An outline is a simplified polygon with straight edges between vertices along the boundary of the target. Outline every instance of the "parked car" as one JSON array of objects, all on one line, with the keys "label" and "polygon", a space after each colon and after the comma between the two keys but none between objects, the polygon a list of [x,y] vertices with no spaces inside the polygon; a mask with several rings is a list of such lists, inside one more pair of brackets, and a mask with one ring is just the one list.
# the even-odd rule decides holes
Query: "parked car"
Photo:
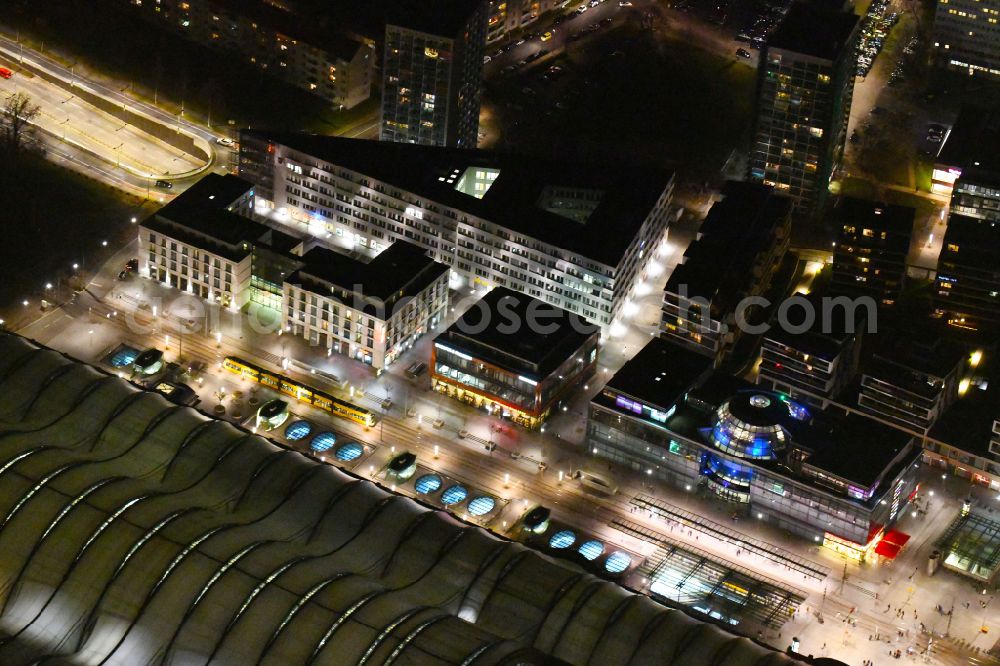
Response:
[{"label": "parked car", "polygon": [[13,75],[13,71],[5,67],[0,67],[0,77],[6,79],[10,79]]},{"label": "parked car", "polygon": [[745,49],[740,48],[736,50],[736,55],[740,58],[748,59],[751,57],[751,53]]},{"label": "parked car", "polygon": [[156,180],[155,186],[162,189],[172,189],[174,185],[170,182],[165,180]]},{"label": "parked car", "polygon": [[226,147],[230,147],[234,146],[234,142],[232,139],[224,137],[220,137],[216,139],[216,143]]}]

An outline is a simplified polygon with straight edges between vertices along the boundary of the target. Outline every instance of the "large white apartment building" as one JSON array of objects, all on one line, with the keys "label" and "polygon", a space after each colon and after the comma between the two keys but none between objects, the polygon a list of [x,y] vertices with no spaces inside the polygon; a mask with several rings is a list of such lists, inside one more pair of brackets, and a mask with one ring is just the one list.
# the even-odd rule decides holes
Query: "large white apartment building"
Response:
[{"label": "large white apartment building", "polygon": [[250,183],[231,175],[209,174],[173,201],[142,222],[139,229],[140,269],[142,274],[169,286],[233,309],[241,308],[251,300],[263,300],[252,297],[262,276],[267,277],[303,249],[300,240],[247,218],[253,210],[254,190]]},{"label": "large white apartment building", "polygon": [[240,174],[255,184],[258,210],[272,207],[279,216],[319,237],[375,253],[402,239],[427,250],[432,258],[450,266],[457,276],[475,285],[510,287],[606,327],[616,318],[645,268],[665,238],[674,180],[672,172],[653,168],[619,169],[612,165],[590,166],[571,160],[555,163],[525,157],[407,144],[386,143],[295,133],[246,131],[241,134]]},{"label": "large white apartment building", "polygon": [[321,247],[314,248],[302,256],[304,266],[285,280],[282,319],[285,330],[333,353],[342,354],[378,368],[388,366],[420,336],[430,331],[445,319],[448,302],[448,267],[429,258],[425,250],[407,242],[397,242],[367,263]]}]

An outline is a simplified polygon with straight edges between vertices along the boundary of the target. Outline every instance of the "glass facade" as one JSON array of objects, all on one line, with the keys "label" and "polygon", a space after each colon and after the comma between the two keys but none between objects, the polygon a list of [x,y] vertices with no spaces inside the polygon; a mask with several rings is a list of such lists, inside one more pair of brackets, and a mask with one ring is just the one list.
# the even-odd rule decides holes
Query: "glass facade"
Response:
[{"label": "glass facade", "polygon": [[[887,479],[876,491],[853,487],[832,476],[806,468],[796,477],[773,467],[770,459],[775,450],[791,445],[790,436],[777,425],[750,425],[734,415],[735,407],[726,402],[712,414],[705,414],[711,426],[699,429],[693,437],[671,431],[669,417],[664,424],[650,418],[650,413],[665,413],[659,408],[640,404],[620,394],[611,402],[606,388],[603,403],[592,401],[588,426],[588,445],[593,453],[692,492],[710,492],[725,500],[745,505],[746,511],[793,533],[822,543],[829,533],[863,547],[870,543],[873,527],[891,525],[916,487],[913,465],[900,463],[893,479]],[[807,418],[805,408],[776,394],[767,394],[768,404],[758,401],[761,409],[787,408],[793,418]],[[740,407],[754,406],[743,396]],[[919,451],[911,448],[912,458],[918,459]]]}]

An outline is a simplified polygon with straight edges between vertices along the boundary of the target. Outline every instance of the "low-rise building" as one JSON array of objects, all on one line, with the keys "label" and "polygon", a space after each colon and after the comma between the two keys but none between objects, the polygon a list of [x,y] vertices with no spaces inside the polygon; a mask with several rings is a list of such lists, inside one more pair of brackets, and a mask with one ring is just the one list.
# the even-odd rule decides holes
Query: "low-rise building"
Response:
[{"label": "low-rise building", "polygon": [[140,270],[142,274],[169,286],[233,309],[241,308],[251,301],[254,291],[253,274],[270,276],[273,264],[302,251],[301,240],[246,218],[254,208],[254,185],[233,175],[209,174],[139,225]]},{"label": "low-rise building", "polygon": [[609,328],[658,252],[664,249],[674,181],[674,173],[656,168],[626,168],[450,148],[254,130],[241,133],[240,174],[256,184],[258,210],[275,212],[279,218],[350,250],[376,253],[398,240],[409,241],[429,251],[432,258],[450,266],[458,278],[475,287],[510,287]]},{"label": "low-rise building", "polygon": [[587,443],[596,454],[692,492],[712,494],[744,507],[746,515],[803,536],[858,560],[868,557],[916,492],[916,466],[921,450],[911,436],[857,415],[845,415],[807,407],[783,395],[756,387],[743,380],[711,370],[709,361],[692,351],[654,339],[609,380],[607,386],[591,400]]},{"label": "low-rise building", "polygon": [[934,305],[937,313],[951,325],[963,329],[977,330],[985,328],[995,328],[1000,322],[1000,221],[987,221],[953,213],[949,218],[938,262],[938,269],[935,281]]},{"label": "low-rise building", "polygon": [[877,339],[880,345],[864,363],[861,377],[858,404],[860,409],[912,431],[926,433],[957,397],[961,370],[966,360],[966,354],[958,344],[940,336],[936,329],[892,333],[881,333]]},{"label": "low-rise building", "polygon": [[[701,226],[695,241],[686,249],[681,262],[673,271],[665,286],[660,335],[696,350],[720,362],[742,331],[735,321],[736,310],[744,298],[760,295],[767,290],[784,257],[789,245],[791,200],[775,193],[774,188],[764,185],[731,181],[723,188],[722,199],[713,205]],[[749,321],[757,307],[740,311]]]},{"label": "low-rise building", "polygon": [[932,192],[950,197],[950,213],[993,222],[1000,222],[1000,111],[986,107],[964,106],[950,130],[944,136],[943,143],[936,157],[932,174]]},{"label": "low-rise building", "polygon": [[970,353],[968,369],[959,381],[959,396],[934,425],[924,445],[924,460],[929,464],[977,484],[1000,490],[1000,376],[995,363],[990,363],[991,369],[984,372],[980,366],[983,351]]},{"label": "low-rise building", "polygon": [[813,312],[817,313],[810,328],[802,332],[791,332],[779,326],[773,327],[764,335],[761,348],[757,384],[787,394],[794,400],[824,408],[845,389],[855,376],[858,369],[863,337],[868,323],[866,314],[834,304],[818,294],[811,294],[806,297]]},{"label": "low-rise building", "polygon": [[435,390],[530,428],[538,427],[571,391],[594,374],[598,355],[599,328],[574,314],[505,288],[493,289],[434,341],[431,368],[432,383]]},{"label": "low-rise building", "polygon": [[837,240],[835,245],[832,270],[832,285],[839,291],[870,296],[882,305],[893,305],[903,286],[914,221],[915,209],[903,206],[879,203],[848,197],[841,197],[833,211],[833,222]]},{"label": "low-rise building", "polygon": [[346,355],[377,368],[387,367],[420,336],[430,331],[445,318],[448,304],[448,267],[429,258],[425,250],[403,241],[398,241],[369,262],[364,262],[323,247],[314,248],[302,256],[302,267],[284,281],[283,325],[286,330],[334,353]]}]

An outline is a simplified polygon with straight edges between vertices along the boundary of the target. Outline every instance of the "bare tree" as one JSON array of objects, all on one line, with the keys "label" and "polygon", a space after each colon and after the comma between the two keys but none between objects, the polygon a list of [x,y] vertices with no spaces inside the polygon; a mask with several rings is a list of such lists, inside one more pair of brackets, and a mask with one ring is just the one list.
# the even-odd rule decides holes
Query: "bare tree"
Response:
[{"label": "bare tree", "polygon": [[40,112],[40,107],[32,102],[30,96],[24,93],[18,92],[5,99],[0,117],[0,138],[4,147],[14,152],[20,151],[24,147],[27,137],[33,130],[33,122]]}]

